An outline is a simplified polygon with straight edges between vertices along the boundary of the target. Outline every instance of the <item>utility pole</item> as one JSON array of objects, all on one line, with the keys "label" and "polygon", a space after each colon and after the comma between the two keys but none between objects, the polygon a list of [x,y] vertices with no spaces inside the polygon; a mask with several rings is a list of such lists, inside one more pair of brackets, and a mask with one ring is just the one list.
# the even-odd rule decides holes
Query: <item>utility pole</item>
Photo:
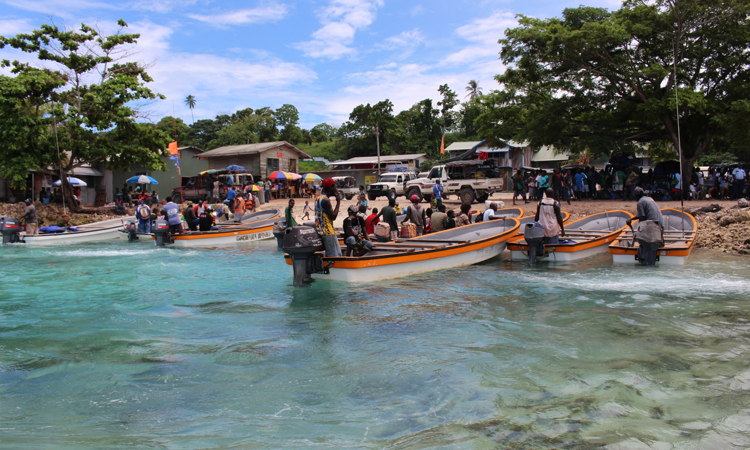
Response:
[{"label": "utility pole", "polygon": [[372,126],[372,130],[376,133],[377,157],[377,171],[378,179],[380,178],[381,172],[380,154],[379,135],[379,120],[373,128]]}]

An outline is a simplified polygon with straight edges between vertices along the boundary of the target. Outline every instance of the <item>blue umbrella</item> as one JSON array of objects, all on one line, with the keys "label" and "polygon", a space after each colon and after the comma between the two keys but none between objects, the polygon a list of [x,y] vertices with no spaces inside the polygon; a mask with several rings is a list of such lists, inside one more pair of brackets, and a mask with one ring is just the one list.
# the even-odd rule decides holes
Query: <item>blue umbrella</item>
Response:
[{"label": "blue umbrella", "polygon": [[[68,177],[68,181],[71,186],[79,187],[83,187],[87,186],[87,183],[82,180],[79,179],[74,177]],[[58,180],[52,185],[57,186],[61,186],[61,180]]]},{"label": "blue umbrella", "polygon": [[137,175],[126,180],[127,183],[138,184],[158,184],[158,181],[151,177],[146,175]]},{"label": "blue umbrella", "polygon": [[231,165],[227,167],[226,166],[226,170],[237,173],[242,173],[246,172],[246,170],[243,166],[235,165]]}]

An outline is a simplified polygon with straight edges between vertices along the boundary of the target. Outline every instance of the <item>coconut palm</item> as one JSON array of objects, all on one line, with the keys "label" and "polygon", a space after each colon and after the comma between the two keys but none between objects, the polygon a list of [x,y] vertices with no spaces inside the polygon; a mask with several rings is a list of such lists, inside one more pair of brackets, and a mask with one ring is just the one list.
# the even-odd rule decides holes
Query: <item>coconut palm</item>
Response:
[{"label": "coconut palm", "polygon": [[186,98],[184,103],[189,107],[191,111],[191,115],[193,123],[194,123],[194,119],[193,110],[196,104],[196,100],[194,96],[189,94]]},{"label": "coconut palm", "polygon": [[466,92],[468,92],[467,97],[470,97],[470,100],[474,100],[473,99],[482,95],[482,92],[481,87],[478,86],[478,82],[475,80],[470,80],[466,88]]}]

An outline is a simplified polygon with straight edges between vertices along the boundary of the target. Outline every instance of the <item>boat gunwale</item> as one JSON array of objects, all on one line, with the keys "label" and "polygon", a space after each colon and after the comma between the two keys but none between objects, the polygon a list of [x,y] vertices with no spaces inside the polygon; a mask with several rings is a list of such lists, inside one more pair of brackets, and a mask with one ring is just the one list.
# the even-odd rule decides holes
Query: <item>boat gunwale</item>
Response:
[{"label": "boat gunwale", "polygon": [[[616,238],[628,225],[624,225],[623,227],[600,236],[592,237],[581,242],[552,244],[545,244],[545,248],[552,248],[554,252],[565,253],[571,253],[599,246],[598,242],[602,240],[608,240],[614,236]],[[508,249],[512,251],[528,251],[529,247],[528,243],[520,243],[526,239],[522,235],[518,235],[508,242]],[[633,214],[624,210],[609,210],[607,211],[588,215],[571,222],[566,225],[573,225],[577,222],[599,215],[616,212],[622,212],[628,215],[632,218]]]},{"label": "boat gunwale", "polygon": [[[465,253],[477,250],[509,240],[505,237],[511,235],[521,226],[517,218],[506,217],[488,222],[482,222],[468,225],[460,228],[485,225],[489,223],[503,220],[513,220],[516,224],[500,233],[477,240],[471,240],[467,242],[456,241],[456,244],[437,248],[425,248],[425,249],[408,253],[400,252],[389,253],[369,256],[365,255],[358,257],[347,256],[335,257],[322,257],[323,261],[330,261],[334,264],[331,268],[352,270],[350,269],[363,269],[374,266],[347,267],[336,267],[335,263],[365,263],[369,261],[386,261],[393,258],[401,258],[406,257],[411,259],[415,256],[428,255],[433,254],[433,258],[427,259],[434,259],[441,256],[434,257],[434,253],[449,253],[444,256],[448,256],[458,253]],[[431,238],[445,232],[449,232],[457,229],[451,229],[436,233],[432,233],[415,238],[408,240],[417,243],[420,237]],[[291,265],[291,258],[287,252],[284,256],[288,265]],[[394,262],[381,265],[391,265],[407,263],[412,261],[405,261],[401,262]]]},{"label": "boat gunwale", "polygon": [[[691,239],[684,239],[690,244],[686,246],[677,248],[665,246],[659,247],[658,252],[668,252],[661,256],[685,257],[689,256],[696,244],[698,227],[696,219],[692,214],[673,208],[661,208],[660,211],[673,211],[682,215],[686,215],[691,221],[693,225],[692,230],[684,231],[685,234],[692,234]],[[609,253],[615,255],[625,255],[636,256],[638,247],[626,247],[620,244],[626,240],[623,238],[618,238],[609,245]]]}]

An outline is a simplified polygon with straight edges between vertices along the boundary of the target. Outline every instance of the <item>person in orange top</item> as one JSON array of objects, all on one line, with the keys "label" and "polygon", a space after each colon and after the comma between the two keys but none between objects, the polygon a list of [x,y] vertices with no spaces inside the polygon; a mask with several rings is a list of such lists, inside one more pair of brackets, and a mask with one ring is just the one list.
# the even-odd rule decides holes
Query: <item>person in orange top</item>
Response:
[{"label": "person in orange top", "polygon": [[239,195],[235,198],[234,209],[234,220],[238,223],[242,221],[242,218],[245,212],[245,200],[243,195]]}]

